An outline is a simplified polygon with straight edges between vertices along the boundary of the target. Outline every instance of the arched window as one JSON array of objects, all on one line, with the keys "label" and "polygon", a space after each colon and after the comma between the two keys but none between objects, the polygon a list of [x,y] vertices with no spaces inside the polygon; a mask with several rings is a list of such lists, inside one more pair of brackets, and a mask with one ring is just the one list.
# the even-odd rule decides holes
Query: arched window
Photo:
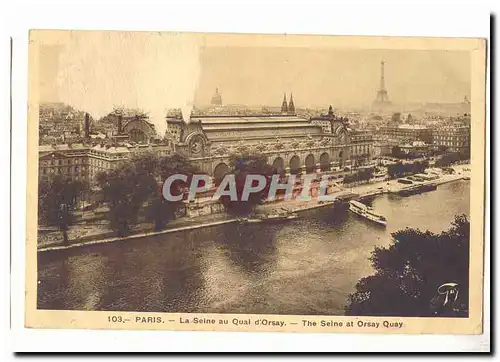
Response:
[{"label": "arched window", "polygon": [[290,168],[290,173],[292,174],[296,174],[300,173],[301,164],[300,163],[300,158],[296,155],[290,159],[290,164],[289,162]]}]

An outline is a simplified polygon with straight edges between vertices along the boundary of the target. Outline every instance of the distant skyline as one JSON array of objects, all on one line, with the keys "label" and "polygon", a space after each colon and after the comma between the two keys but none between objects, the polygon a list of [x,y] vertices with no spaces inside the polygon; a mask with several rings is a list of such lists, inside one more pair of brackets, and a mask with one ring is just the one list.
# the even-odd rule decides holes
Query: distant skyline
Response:
[{"label": "distant skyline", "polygon": [[204,46],[188,37],[164,36],[160,33],[86,32],[69,32],[64,40],[55,45],[41,45],[39,53],[39,93],[41,102],[63,102],[76,108],[90,112],[96,119],[110,112],[116,106],[142,109],[151,115],[154,123],[163,126],[165,110],[171,108],[181,108],[184,114],[195,106],[209,105],[216,88],[218,88],[224,104],[280,106],[285,92],[288,100],[291,92],[297,108],[332,106],[338,108],[370,106],[376,95],[380,77],[380,61],[385,60],[385,84],[391,101],[396,104],[435,102],[450,103],[461,102],[466,95],[470,100],[471,61],[469,52],[437,50],[394,50],[372,49],[281,47]]}]

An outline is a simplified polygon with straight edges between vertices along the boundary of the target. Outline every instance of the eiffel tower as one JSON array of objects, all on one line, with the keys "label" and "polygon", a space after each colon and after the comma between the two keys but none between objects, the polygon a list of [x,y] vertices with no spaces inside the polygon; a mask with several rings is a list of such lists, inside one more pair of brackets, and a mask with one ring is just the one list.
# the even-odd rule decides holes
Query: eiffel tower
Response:
[{"label": "eiffel tower", "polygon": [[376,108],[383,108],[391,105],[391,103],[389,99],[388,93],[385,87],[385,81],[384,68],[385,62],[381,60],[381,73],[380,84],[379,88],[377,92],[376,98],[373,102],[373,106]]}]

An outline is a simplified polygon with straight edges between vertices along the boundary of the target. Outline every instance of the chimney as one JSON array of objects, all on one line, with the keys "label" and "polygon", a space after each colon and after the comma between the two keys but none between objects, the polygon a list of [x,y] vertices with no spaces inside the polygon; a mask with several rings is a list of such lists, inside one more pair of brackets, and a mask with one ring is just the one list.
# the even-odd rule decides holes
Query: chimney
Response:
[{"label": "chimney", "polygon": [[90,125],[89,114],[87,113],[85,113],[84,128],[84,134],[86,139],[90,138]]},{"label": "chimney", "polygon": [[119,136],[122,132],[122,116],[120,113],[118,116],[118,121],[117,125],[118,129],[118,134]]}]

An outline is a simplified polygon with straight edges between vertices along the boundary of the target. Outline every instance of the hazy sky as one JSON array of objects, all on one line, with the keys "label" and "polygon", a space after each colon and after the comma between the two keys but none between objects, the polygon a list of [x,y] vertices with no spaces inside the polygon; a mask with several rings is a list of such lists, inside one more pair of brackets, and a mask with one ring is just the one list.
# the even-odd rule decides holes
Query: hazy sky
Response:
[{"label": "hazy sky", "polygon": [[380,81],[380,61],[385,60],[385,83],[391,100],[396,103],[417,102],[460,102],[464,96],[470,97],[470,57],[468,52],[427,51],[411,50],[329,50],[298,48],[233,48],[205,48],[201,54],[202,71],[196,96],[196,103],[208,104],[217,86],[223,98],[223,103],[262,104],[280,105],[284,92],[293,92],[295,102],[297,106],[323,105],[328,104],[349,106],[356,105],[369,105],[375,97]]},{"label": "hazy sky", "polygon": [[465,51],[379,50],[341,49],[314,47],[274,47],[208,46],[188,35],[167,36],[161,33],[131,32],[58,32],[64,36],[53,45],[41,45],[39,53],[39,81],[41,101],[59,101],[87,111],[97,118],[108,113],[116,106],[144,109],[158,127],[164,127],[165,108],[182,108],[186,115],[194,105],[208,105],[217,86],[225,104],[271,105],[280,106],[284,92],[293,92],[296,107],[320,106],[325,107],[331,103],[334,107],[369,105],[375,97],[380,75],[380,61],[385,60],[385,80],[390,99],[395,103],[420,102],[461,102],[464,96],[470,97],[470,53]]},{"label": "hazy sky", "polygon": [[41,101],[59,101],[57,78],[59,63],[59,56],[63,48],[62,46],[56,45],[47,45],[40,47],[39,59],[40,65],[40,72],[39,76],[40,82],[40,97]]}]

